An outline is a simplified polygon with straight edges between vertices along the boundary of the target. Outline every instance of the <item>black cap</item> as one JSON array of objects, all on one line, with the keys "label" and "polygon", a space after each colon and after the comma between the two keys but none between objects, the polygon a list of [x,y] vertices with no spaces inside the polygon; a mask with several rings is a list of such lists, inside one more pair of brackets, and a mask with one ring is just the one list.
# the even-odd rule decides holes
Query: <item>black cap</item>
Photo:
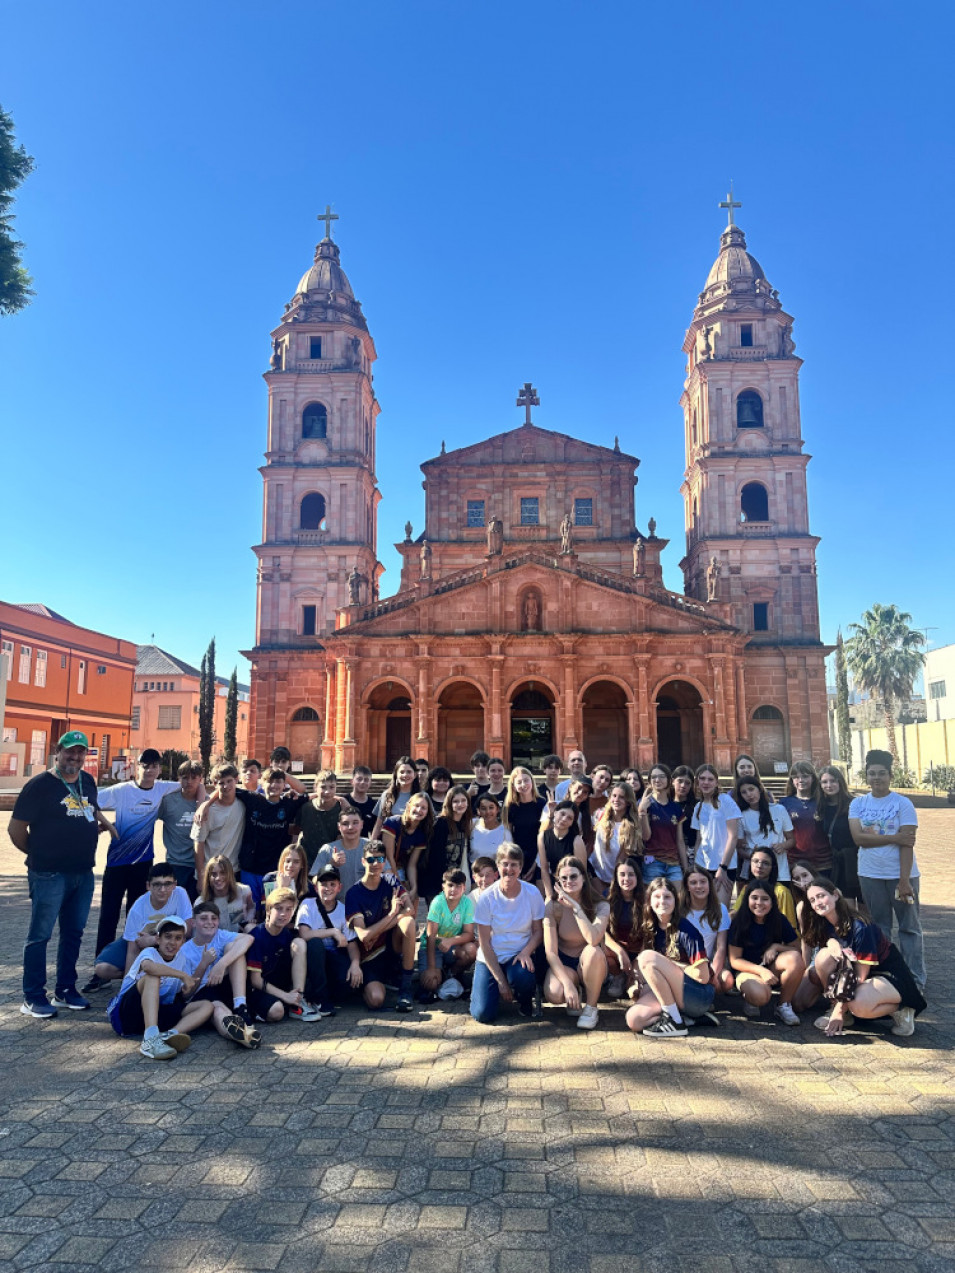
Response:
[{"label": "black cap", "polygon": [[160,752],[154,748],[146,748],[141,753],[138,759],[138,764],[146,766],[156,764],[161,764],[162,760]]},{"label": "black cap", "polygon": [[326,880],[334,880],[341,881],[340,871],[333,865],[327,864],[319,870],[314,878],[319,881]]}]

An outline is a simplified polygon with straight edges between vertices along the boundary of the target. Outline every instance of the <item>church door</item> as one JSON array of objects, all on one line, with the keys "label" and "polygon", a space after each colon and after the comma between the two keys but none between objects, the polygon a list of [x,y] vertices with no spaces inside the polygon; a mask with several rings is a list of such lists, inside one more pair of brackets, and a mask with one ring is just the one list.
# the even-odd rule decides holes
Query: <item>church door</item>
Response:
[{"label": "church door", "polygon": [[547,693],[527,687],[515,696],[511,705],[510,767],[521,765],[536,773],[542,772],[542,758],[553,752],[553,705]]},{"label": "church door", "polygon": [[401,756],[411,754],[411,718],[409,710],[408,714],[389,714],[386,726],[386,770],[392,770]]}]

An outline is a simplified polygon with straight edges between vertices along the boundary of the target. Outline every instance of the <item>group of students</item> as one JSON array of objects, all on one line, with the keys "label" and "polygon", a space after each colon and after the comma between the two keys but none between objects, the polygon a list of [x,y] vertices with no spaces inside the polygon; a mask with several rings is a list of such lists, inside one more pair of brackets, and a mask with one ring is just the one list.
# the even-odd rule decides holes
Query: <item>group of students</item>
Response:
[{"label": "group of students", "polygon": [[[772,800],[748,755],[737,758],[732,793],[722,792],[715,767],[651,767],[645,783],[636,769],[620,776],[572,752],[565,779],[557,756],[546,758],[541,786],[529,771],[476,752],[471,784],[454,784],[451,772],[402,757],[379,800],[368,797],[368,769],[355,770],[350,796],[338,796],[335,774],[319,773],[312,800],[280,766],[268,769],[262,791],[238,788],[235,768],[221,765],[212,773],[212,795],[196,802],[189,833],[195,857],[191,879],[170,862],[150,866],[147,893],[129,908],[123,939],[100,950],[88,991],[121,978],[107,1013],[120,1034],[143,1034],[143,1055],[173,1060],[196,1028],[208,1023],[224,1038],[247,1049],[261,1046],[263,1025],[287,1017],[309,1023],[333,1014],[353,994],[374,1011],[395,991],[397,1012],[412,1012],[415,971],[418,1003],[469,996],[472,1017],[488,1024],[512,1001],[523,1016],[540,1018],[543,1003],[562,1006],[582,1030],[598,1025],[600,999],[627,1000],[626,1026],[652,1039],[683,1038],[693,1025],[717,1025],[716,995],[738,995],[743,1015],[756,1018],[772,1005],[774,1018],[789,1026],[821,999],[828,1008],[814,1023],[832,1037],[857,1018],[892,1017],[892,1034],[909,1036],[925,1003],[914,842],[917,818],[909,800],[891,791],[891,756],[872,751],[865,762],[869,794],[851,799],[841,770],[795,763],[782,799]],[[239,801],[247,820],[237,856],[208,852],[210,818]],[[301,824],[307,806],[338,834],[312,851]],[[889,941],[896,918],[902,952]]]}]

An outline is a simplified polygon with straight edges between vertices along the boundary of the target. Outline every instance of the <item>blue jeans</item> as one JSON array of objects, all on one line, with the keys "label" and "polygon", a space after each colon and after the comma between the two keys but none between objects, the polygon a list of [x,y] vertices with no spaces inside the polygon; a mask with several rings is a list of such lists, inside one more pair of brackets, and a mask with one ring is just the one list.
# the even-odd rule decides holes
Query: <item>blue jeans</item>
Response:
[{"label": "blue jeans", "polygon": [[255,874],[241,869],[239,873],[240,882],[250,887],[255,905],[257,914],[261,912],[265,896],[264,883],[264,875]]},{"label": "blue jeans", "polygon": [[[500,987],[486,964],[480,960],[475,962],[470,1003],[470,1013],[476,1021],[486,1024],[493,1023],[497,1018],[500,999]],[[529,971],[516,961],[516,956],[500,962],[500,966],[520,1006],[526,1010],[530,1008],[536,986],[543,971],[541,960],[543,954],[542,947],[538,947],[533,956],[535,968]]]},{"label": "blue jeans", "polygon": [[649,885],[654,879],[662,876],[672,883],[682,884],[683,878],[683,872],[679,863],[666,863],[655,859],[651,861],[643,861],[641,869],[644,885]]},{"label": "blue jeans", "polygon": [[94,888],[94,876],[92,870],[75,873],[47,872],[28,870],[29,893],[32,905],[31,918],[23,955],[23,991],[25,1000],[32,1003],[42,1001],[46,994],[46,952],[55,925],[59,922],[59,939],[57,952],[56,991],[75,989],[77,977],[76,967],[85,926],[89,914]]}]

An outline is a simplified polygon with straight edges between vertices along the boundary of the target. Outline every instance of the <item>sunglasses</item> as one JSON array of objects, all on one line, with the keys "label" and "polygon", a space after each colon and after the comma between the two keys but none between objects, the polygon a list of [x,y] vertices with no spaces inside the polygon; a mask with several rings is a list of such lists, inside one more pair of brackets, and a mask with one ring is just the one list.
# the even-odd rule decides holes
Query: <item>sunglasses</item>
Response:
[{"label": "sunglasses", "polygon": [[383,855],[369,855],[364,858],[364,861],[368,863],[382,863],[386,861],[386,857]]}]

